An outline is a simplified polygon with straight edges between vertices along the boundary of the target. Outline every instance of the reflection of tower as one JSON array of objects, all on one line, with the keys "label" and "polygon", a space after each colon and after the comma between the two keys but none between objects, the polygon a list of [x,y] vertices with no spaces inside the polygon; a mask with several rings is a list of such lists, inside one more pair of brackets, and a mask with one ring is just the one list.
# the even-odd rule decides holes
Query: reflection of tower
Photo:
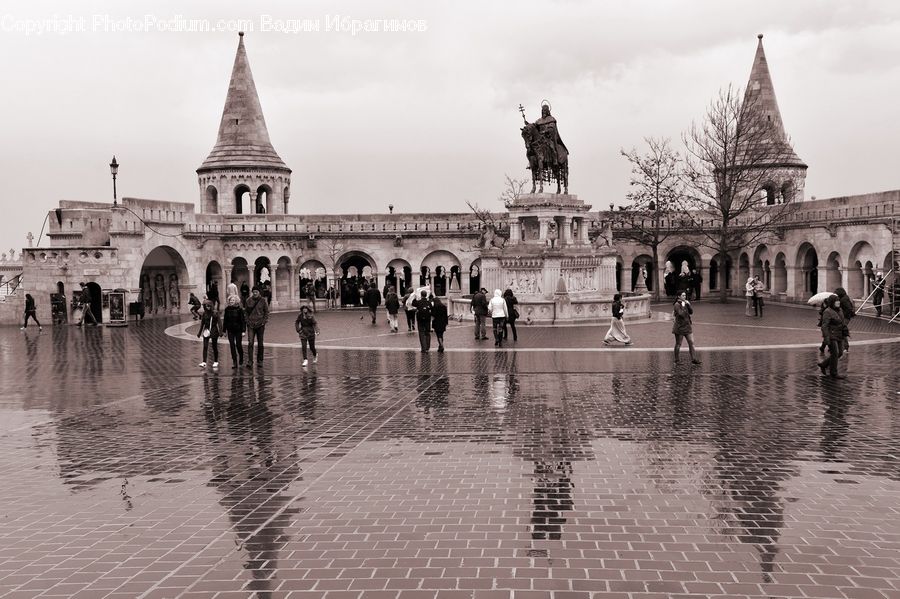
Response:
[{"label": "reflection of tower", "polygon": [[251,588],[259,599],[271,597],[271,591],[280,584],[274,580],[279,552],[285,543],[284,532],[298,508],[287,508],[294,497],[284,491],[290,483],[301,479],[296,460],[290,458],[282,460],[290,451],[280,455],[279,451],[291,446],[290,439],[276,439],[276,417],[269,408],[267,401],[272,395],[267,378],[238,376],[231,378],[230,398],[225,406],[216,387],[208,387],[204,405],[209,440],[221,450],[212,464],[213,476],[209,484],[221,494],[219,503],[225,508],[233,527],[237,542],[248,553],[244,566],[255,580]]},{"label": "reflection of tower", "polygon": [[[782,482],[797,474],[796,467],[791,465],[799,452],[800,441],[785,430],[783,418],[777,414],[755,414],[751,417],[744,413],[745,406],[753,404],[744,387],[735,386],[739,390],[720,400],[717,422],[719,432],[714,438],[718,447],[714,458],[713,473],[721,500],[716,507],[728,527],[734,527],[732,534],[741,542],[753,545],[760,554],[760,566],[763,582],[770,583],[776,557],[779,551],[778,543],[784,523],[785,502],[779,496]],[[745,426],[748,421],[755,423],[752,427]]]},{"label": "reflection of tower", "polygon": [[549,462],[537,460],[534,466],[534,480],[533,507],[531,519],[532,528],[531,537],[536,540],[560,540],[562,535],[562,527],[566,520],[564,512],[573,510],[574,504],[573,497],[574,485],[571,480],[572,472],[572,465],[571,461]]}]

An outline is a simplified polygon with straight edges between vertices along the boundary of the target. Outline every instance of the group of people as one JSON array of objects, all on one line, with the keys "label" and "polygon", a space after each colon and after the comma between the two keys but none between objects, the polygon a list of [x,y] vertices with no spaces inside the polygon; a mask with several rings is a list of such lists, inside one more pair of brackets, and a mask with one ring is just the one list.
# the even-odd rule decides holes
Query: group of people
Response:
[{"label": "group of people", "polygon": [[[680,349],[683,341],[687,341],[692,365],[702,363],[697,354],[694,344],[692,321],[693,309],[691,305],[688,291],[681,291],[673,306],[673,313],[672,317],[673,323],[672,332],[675,338],[674,357],[674,362],[678,364],[680,356]],[[608,346],[615,342],[620,342],[627,346],[631,345],[632,341],[626,330],[624,323],[625,306],[622,300],[622,294],[616,293],[613,298],[613,302],[611,306],[611,322],[603,343]]]},{"label": "group of people", "polygon": [[750,317],[763,317],[764,300],[763,296],[766,289],[764,284],[758,275],[750,275],[745,284],[745,295],[746,299],[745,316]]},{"label": "group of people", "polygon": [[518,340],[516,325],[519,315],[517,306],[518,300],[510,288],[501,293],[499,289],[495,290],[491,299],[487,300],[487,289],[481,287],[478,292],[473,295],[470,305],[470,309],[474,316],[475,322],[475,340],[487,340],[486,325],[487,318],[491,317],[495,347],[501,347],[504,340],[508,339],[509,329],[513,333],[513,342]]},{"label": "group of people", "polygon": [[855,307],[851,299],[843,288],[837,288],[834,293],[825,299],[820,309],[819,325],[822,335],[822,343],[819,348],[821,357],[817,364],[823,374],[826,374],[835,379],[842,379],[847,378],[839,370],[839,360],[849,353],[849,324],[851,319],[855,317],[856,313]]},{"label": "group of people", "polygon": [[[223,316],[218,309],[217,299],[207,296],[202,303],[203,311],[196,315],[200,321],[200,327],[196,336],[203,339],[202,362],[198,365],[202,368],[207,368],[207,357],[212,347],[213,369],[218,369],[218,338],[227,335],[232,359],[232,369],[243,365],[245,357],[242,342],[243,333],[247,333],[247,367],[253,367],[254,345],[256,349],[256,363],[259,367],[263,366],[264,356],[264,334],[270,311],[268,299],[262,295],[259,286],[254,286],[245,302],[236,292],[227,296],[227,304]],[[304,356],[307,351],[304,345]],[[313,343],[313,355],[315,351]]]},{"label": "group of people", "polygon": [[665,265],[665,271],[663,279],[664,288],[666,295],[679,297],[681,293],[685,293],[688,300],[700,298],[703,277],[697,269],[691,269],[687,261],[683,261],[681,265],[681,272],[677,274],[671,261],[667,261]]}]

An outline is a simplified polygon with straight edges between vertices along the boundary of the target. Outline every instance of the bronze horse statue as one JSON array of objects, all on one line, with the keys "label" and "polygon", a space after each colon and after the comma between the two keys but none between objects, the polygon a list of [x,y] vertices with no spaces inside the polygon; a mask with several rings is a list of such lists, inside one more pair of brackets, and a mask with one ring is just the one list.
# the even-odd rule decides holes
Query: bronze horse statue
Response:
[{"label": "bronze horse statue", "polygon": [[526,157],[529,163],[528,169],[531,170],[533,183],[531,193],[543,193],[543,182],[551,183],[555,179],[557,183],[557,194],[564,193],[568,194],[568,154],[563,146],[562,152],[554,142],[545,138],[535,124],[527,123],[520,130],[526,146]]}]

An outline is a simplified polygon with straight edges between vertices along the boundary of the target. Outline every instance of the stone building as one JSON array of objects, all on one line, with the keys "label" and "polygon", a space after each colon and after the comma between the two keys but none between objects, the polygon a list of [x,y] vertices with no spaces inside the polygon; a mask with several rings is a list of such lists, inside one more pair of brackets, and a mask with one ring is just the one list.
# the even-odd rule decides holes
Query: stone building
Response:
[{"label": "stone building", "polygon": [[[227,282],[270,285],[274,309],[294,309],[313,295],[324,304],[327,288],[334,287],[344,305],[359,303],[358,287],[365,281],[402,286],[430,284],[437,295],[467,294],[482,285],[481,258],[491,253],[490,232],[472,213],[324,215],[290,214],[290,170],[272,147],[241,34],[215,146],[198,169],[199,204],[124,197],[119,207],[103,202],[62,202],[49,214],[49,242],[0,261],[0,271],[8,281],[21,272],[22,283],[0,302],[0,323],[20,322],[26,289],[38,300],[40,320],[51,322],[51,296],[57,299],[57,319],[71,317],[67,307],[82,281],[92,290],[94,313],[107,317],[107,292],[125,289],[128,302],[143,301],[148,312],[185,312],[189,292],[202,297],[214,281],[224,297]],[[748,274],[761,274],[776,300],[803,301],[815,292],[843,285],[855,299],[867,297],[876,271],[890,272],[900,243],[900,190],[811,201],[803,196],[807,166],[792,152],[765,190],[764,203],[803,202],[767,244],[747,248],[720,265],[713,253],[698,247],[696,235],[675,218],[666,225],[678,230],[660,248],[660,262],[686,263],[703,274],[702,295],[723,287],[740,296]],[[609,219],[606,213],[584,210],[570,214],[494,214],[499,236],[538,246],[586,244]],[[616,238],[615,287],[627,293],[641,287],[640,267],[662,269],[662,264],[653,265],[647,248]],[[762,44],[759,39],[747,92],[759,95],[779,140],[787,139]],[[603,206],[608,198],[587,199]]]}]

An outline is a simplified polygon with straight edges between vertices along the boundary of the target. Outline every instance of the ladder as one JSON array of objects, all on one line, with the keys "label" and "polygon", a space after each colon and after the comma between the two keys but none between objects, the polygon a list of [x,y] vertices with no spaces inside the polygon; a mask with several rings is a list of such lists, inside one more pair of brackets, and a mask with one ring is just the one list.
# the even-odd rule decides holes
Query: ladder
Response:
[{"label": "ladder", "polygon": [[[892,217],[891,221],[892,227],[891,269],[894,274],[894,278],[891,284],[891,288],[886,290],[886,296],[892,299],[889,303],[892,314],[891,323],[897,321],[900,314],[900,298],[898,298],[898,291],[900,291],[900,285],[898,285],[898,275],[900,275],[897,271],[898,262],[900,262],[900,243],[897,242],[900,237],[900,220],[896,217]],[[885,284],[887,287],[887,280]]]}]

